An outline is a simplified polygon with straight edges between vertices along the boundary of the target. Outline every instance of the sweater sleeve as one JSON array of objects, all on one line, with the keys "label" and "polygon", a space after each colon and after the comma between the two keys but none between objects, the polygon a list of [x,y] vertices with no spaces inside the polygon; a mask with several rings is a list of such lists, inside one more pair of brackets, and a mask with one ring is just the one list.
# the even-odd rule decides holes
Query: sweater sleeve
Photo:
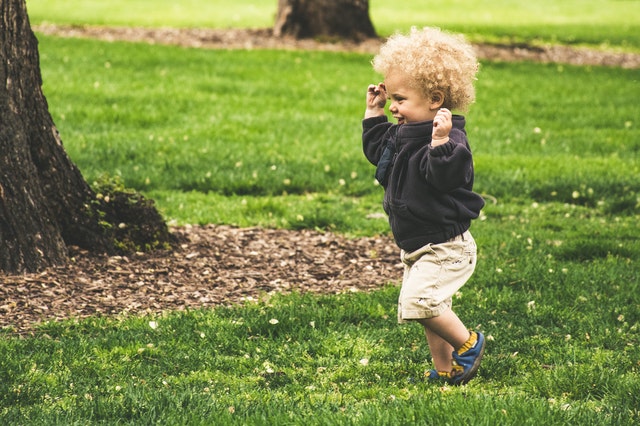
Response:
[{"label": "sweater sleeve", "polygon": [[471,151],[465,134],[461,130],[453,128],[449,136],[449,141],[439,146],[435,146],[429,145],[428,154],[426,157],[426,176],[427,182],[441,192],[449,192],[472,183],[473,177],[473,163]]},{"label": "sweater sleeve", "polygon": [[386,137],[388,130],[394,125],[389,122],[386,116],[379,116],[365,119],[362,122],[363,130],[362,137],[363,149],[365,156],[373,165],[377,165],[379,161],[386,144],[387,139]]}]

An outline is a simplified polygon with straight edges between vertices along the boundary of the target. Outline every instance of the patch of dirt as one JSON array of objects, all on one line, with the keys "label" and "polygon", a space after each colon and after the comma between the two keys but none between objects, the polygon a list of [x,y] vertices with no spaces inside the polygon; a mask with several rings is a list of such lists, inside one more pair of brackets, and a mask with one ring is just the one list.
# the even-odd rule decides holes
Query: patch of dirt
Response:
[{"label": "patch of dirt", "polygon": [[338,235],[307,230],[297,231],[208,225],[173,228],[172,233],[178,237],[180,244],[177,250],[137,254],[130,256],[96,256],[72,247],[70,263],[65,266],[51,268],[35,274],[12,275],[0,274],[0,328],[20,334],[31,333],[36,322],[103,315],[139,314],[234,304],[250,298],[257,299],[275,292],[308,292],[333,294],[375,289],[400,279],[402,272],[398,249],[389,237],[349,239]]},{"label": "patch of dirt", "polygon": [[[68,37],[84,37],[112,41],[118,40],[176,45],[188,47],[227,49],[288,49],[342,51],[352,51],[375,54],[383,40],[377,39],[369,39],[359,43],[351,42],[323,42],[310,39],[299,40],[291,37],[275,37],[271,29],[207,29],[139,28],[41,25],[33,27],[34,31],[49,35]],[[581,65],[610,66],[633,69],[640,68],[640,54],[606,51],[597,49],[583,48],[556,45],[540,46],[518,45],[475,44],[478,57],[482,59],[505,61],[523,60]]]}]

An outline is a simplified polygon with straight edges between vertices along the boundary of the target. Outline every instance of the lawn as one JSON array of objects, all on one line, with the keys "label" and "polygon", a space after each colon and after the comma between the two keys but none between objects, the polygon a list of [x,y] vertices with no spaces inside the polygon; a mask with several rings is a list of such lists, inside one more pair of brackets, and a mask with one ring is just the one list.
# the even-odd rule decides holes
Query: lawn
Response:
[{"label": "lawn", "polygon": [[[378,291],[325,296],[304,294],[274,295],[235,306],[138,316],[123,315],[38,324],[31,335],[17,336],[8,329],[0,332],[0,421],[5,424],[218,424],[393,425],[398,424],[557,425],[576,424],[631,425],[640,421],[640,293],[639,162],[640,70],[548,64],[483,62],[477,85],[478,100],[467,115],[468,131],[476,162],[476,189],[488,202],[472,229],[480,248],[477,273],[455,298],[456,309],[466,324],[488,335],[487,353],[478,377],[464,388],[434,386],[420,378],[429,365],[429,353],[418,325],[396,325],[397,282],[381,283]],[[38,36],[45,94],[68,153],[90,182],[110,174],[155,199],[167,220],[177,225],[211,223],[330,231],[349,236],[388,234],[387,220],[379,217],[382,192],[360,150],[360,128],[366,85],[378,81],[366,54],[267,50],[206,50]],[[460,13],[456,2],[440,5],[442,21],[486,39],[504,39],[504,28],[521,28],[514,38],[532,39],[528,32],[555,40],[584,43],[601,38],[615,40],[618,47],[636,49],[640,46],[620,5],[634,9],[638,2],[610,1],[602,10],[600,24],[592,22],[591,2],[580,2],[575,14],[563,8],[578,2],[521,4],[519,10],[479,9],[484,2],[471,2],[477,20]],[[85,8],[85,2],[28,0],[32,22],[114,24],[198,26],[215,13],[208,2],[180,2],[181,8],[202,7],[200,14],[182,13],[156,1],[153,13],[131,1],[128,8]],[[379,28],[405,27],[428,12],[391,7],[391,2],[372,2],[372,14]],[[266,26],[264,10],[251,14],[251,2],[238,1],[221,11],[222,21],[241,26]],[[557,12],[554,17],[538,13],[542,4]]]}]

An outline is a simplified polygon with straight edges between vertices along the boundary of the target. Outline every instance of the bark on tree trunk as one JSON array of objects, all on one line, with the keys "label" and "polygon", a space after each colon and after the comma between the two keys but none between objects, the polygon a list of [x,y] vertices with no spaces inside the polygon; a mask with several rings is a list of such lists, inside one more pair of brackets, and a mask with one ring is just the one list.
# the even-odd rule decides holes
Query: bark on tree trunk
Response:
[{"label": "bark on tree trunk", "polygon": [[274,35],[279,36],[289,35],[298,38],[320,38],[335,39],[335,38],[359,41],[369,38],[378,37],[369,15],[369,0],[279,0],[277,16],[274,27]]},{"label": "bark on tree trunk", "polygon": [[42,82],[39,64],[38,42],[30,26],[24,0],[1,0],[0,5],[0,239],[0,270],[8,272],[36,271],[48,266],[65,263],[67,256],[67,245],[73,245],[99,252],[114,252],[115,232],[105,225],[105,217],[117,217],[114,207],[97,198],[65,151],[48,109],[48,105],[41,88]]}]

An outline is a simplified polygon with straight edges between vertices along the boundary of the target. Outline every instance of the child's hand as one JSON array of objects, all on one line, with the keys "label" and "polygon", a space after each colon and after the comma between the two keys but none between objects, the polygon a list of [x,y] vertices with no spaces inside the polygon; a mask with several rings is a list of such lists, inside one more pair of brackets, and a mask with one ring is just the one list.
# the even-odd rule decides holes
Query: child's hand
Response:
[{"label": "child's hand", "polygon": [[366,107],[365,118],[382,115],[384,114],[384,108],[386,104],[387,98],[386,88],[383,82],[378,84],[379,85],[370,84],[367,91]]},{"label": "child's hand", "polygon": [[432,142],[432,146],[436,146],[441,145],[449,141],[449,134],[452,127],[452,114],[449,110],[445,108],[441,108],[436,115],[433,121]]}]

